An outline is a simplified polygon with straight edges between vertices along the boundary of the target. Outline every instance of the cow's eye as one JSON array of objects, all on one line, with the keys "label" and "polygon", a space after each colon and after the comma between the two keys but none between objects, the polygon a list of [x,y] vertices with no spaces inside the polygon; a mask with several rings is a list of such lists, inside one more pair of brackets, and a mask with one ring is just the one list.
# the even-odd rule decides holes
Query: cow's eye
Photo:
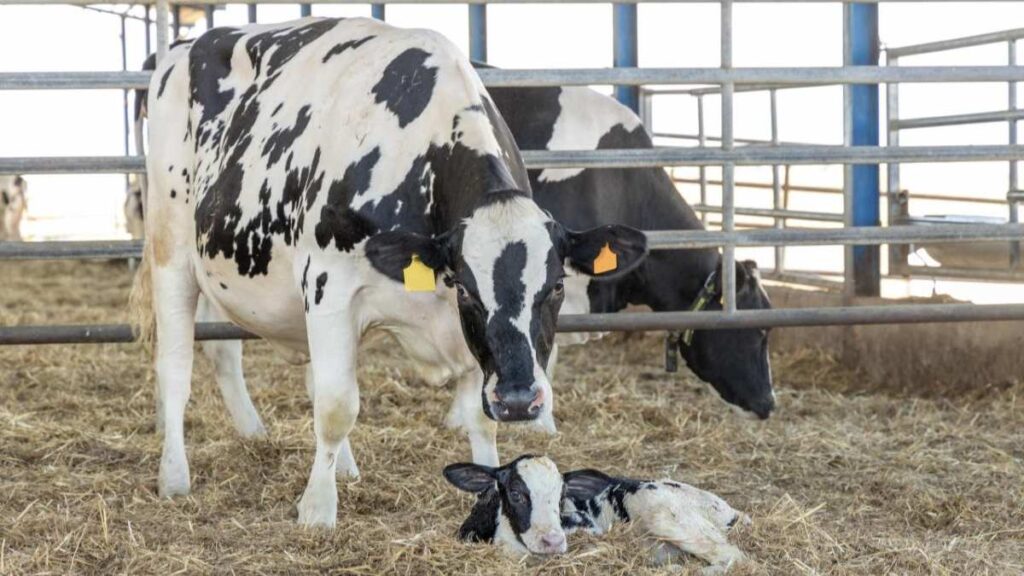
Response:
[{"label": "cow's eye", "polygon": [[515,504],[521,504],[525,503],[525,496],[521,491],[512,490],[509,494],[510,501]]},{"label": "cow's eye", "polygon": [[560,279],[555,285],[552,291],[552,295],[557,298],[563,297],[564,293],[564,282]]},{"label": "cow's eye", "polygon": [[467,302],[471,299],[467,289],[461,284],[456,283],[457,296],[460,302]]}]

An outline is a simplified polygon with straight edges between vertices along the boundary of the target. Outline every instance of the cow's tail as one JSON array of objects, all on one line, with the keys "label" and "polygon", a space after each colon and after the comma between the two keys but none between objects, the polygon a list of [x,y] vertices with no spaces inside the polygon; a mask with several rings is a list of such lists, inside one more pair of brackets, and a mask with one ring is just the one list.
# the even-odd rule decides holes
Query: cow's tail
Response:
[{"label": "cow's tail", "polygon": [[[144,243],[141,262],[137,268],[129,298],[129,312],[130,322],[137,343],[144,349],[152,353],[154,341],[156,322],[153,306],[152,291],[151,246],[147,238]],[[144,140],[144,122],[147,112],[146,105],[147,89],[137,89],[135,93],[134,135],[137,153],[141,155],[145,153]],[[137,175],[140,188],[143,218],[146,214],[147,184],[145,172]],[[143,64],[143,70],[155,70],[155,55],[150,55]]]},{"label": "cow's tail", "polygon": [[143,251],[143,256],[135,275],[129,298],[128,308],[131,327],[137,343],[144,349],[151,352],[153,348],[156,324],[152,294],[152,272],[150,262],[153,260],[148,242]]}]

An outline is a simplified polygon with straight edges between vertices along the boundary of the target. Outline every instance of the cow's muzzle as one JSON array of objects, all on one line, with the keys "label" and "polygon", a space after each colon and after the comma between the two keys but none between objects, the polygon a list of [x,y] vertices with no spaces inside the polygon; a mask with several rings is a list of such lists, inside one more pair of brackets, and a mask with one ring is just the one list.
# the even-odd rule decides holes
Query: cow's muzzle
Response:
[{"label": "cow's muzzle", "polygon": [[545,401],[543,388],[537,384],[509,386],[505,389],[499,382],[494,395],[495,399],[490,406],[490,413],[499,421],[526,421],[536,419],[541,413]]}]

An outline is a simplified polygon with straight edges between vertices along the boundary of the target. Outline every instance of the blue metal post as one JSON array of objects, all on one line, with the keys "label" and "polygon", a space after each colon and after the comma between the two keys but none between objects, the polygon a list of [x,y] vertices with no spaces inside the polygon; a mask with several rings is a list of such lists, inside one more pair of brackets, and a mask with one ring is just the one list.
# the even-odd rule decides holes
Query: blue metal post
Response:
[{"label": "blue metal post", "polygon": [[311,4],[302,3],[304,4],[300,4],[300,17],[306,17],[311,16],[312,13],[311,8]]},{"label": "blue metal post", "polygon": [[213,28],[215,25],[214,21],[215,17],[215,5],[205,5],[205,17],[207,30]]},{"label": "blue metal post", "polygon": [[[878,10],[877,4],[847,4],[847,9],[848,65],[862,65],[875,66],[879,65]],[[854,146],[879,146],[879,86],[875,85],[850,85],[851,127],[850,143]],[[852,222],[854,226],[878,226],[880,222],[880,174],[878,165],[857,165],[852,168]],[[878,296],[880,291],[880,262],[878,246],[856,246],[853,252],[854,284],[855,294],[859,296]]]},{"label": "blue metal post", "polygon": [[386,15],[385,4],[371,4],[372,17],[381,21],[386,21]]},{"label": "blue metal post", "polygon": [[257,23],[257,4],[248,4],[248,23]]},{"label": "blue metal post", "polygon": [[[638,63],[637,24],[637,4],[614,4],[613,9],[613,33],[614,67],[637,67]],[[635,112],[639,112],[639,87],[633,86],[615,86],[615,98]]]},{"label": "blue metal post", "polygon": [[470,56],[471,60],[482,62],[487,62],[487,27],[486,4],[472,4],[468,6],[469,12],[469,34]]}]

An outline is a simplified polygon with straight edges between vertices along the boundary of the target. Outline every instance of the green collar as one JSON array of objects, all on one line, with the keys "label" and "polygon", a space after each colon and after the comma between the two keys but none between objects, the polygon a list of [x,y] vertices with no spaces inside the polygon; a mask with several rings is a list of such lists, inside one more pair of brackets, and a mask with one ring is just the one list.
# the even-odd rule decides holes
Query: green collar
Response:
[{"label": "green collar", "polygon": [[[707,278],[703,286],[696,299],[690,307],[690,311],[694,312],[703,311],[716,295],[714,285],[717,274],[717,270],[711,273]],[[694,330],[692,328],[684,331],[680,340],[686,345],[691,346],[694,334]]]}]

